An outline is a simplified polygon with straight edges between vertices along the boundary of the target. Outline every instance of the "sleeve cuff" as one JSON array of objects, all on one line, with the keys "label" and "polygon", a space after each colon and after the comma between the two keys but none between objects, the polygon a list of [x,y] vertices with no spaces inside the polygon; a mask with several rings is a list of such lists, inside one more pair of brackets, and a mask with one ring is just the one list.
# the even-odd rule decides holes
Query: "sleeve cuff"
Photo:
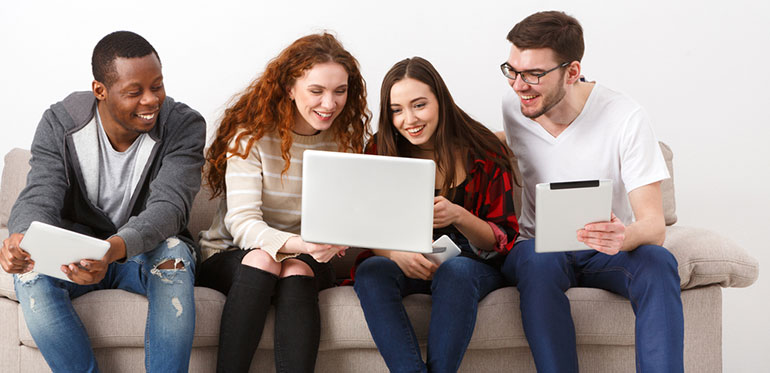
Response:
[{"label": "sleeve cuff", "polygon": [[280,253],[279,251],[284,245],[289,238],[294,237],[299,235],[290,233],[278,231],[261,249],[268,253],[276,262],[280,262],[286,259],[297,257],[300,253]]},{"label": "sleeve cuff", "polygon": [[121,230],[113,236],[121,237],[125,243],[126,249],[126,257],[123,259],[117,262],[122,263],[127,259],[142,253],[143,251],[143,242],[141,234],[136,230],[132,228],[127,228]]},{"label": "sleeve cuff", "polygon": [[487,222],[492,229],[495,238],[496,244],[494,248],[494,251],[502,253],[508,252],[506,248],[508,241],[508,236],[497,224],[487,221]]}]

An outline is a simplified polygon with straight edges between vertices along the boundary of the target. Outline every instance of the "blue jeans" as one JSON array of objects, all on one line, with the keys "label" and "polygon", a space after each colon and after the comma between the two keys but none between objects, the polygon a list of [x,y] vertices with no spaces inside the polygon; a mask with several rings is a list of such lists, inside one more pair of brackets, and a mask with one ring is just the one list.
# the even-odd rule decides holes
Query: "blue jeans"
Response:
[{"label": "blue jeans", "polygon": [[[491,266],[470,258],[458,256],[443,263],[434,274],[432,281],[407,278],[394,261],[383,257],[376,256],[364,260],[356,270],[354,287],[358,296],[375,343],[391,372],[457,372],[475,327],[478,302],[490,292],[503,286],[505,282],[500,272]],[[415,293],[433,294],[427,353],[427,365],[423,362],[418,341],[402,302],[403,297]]]},{"label": "blue jeans", "polygon": [[611,256],[591,250],[559,253],[534,253],[534,239],[518,242],[503,264],[502,271],[507,280],[517,286],[521,297],[520,305],[524,330],[539,372],[578,372],[575,331],[570,311],[570,303],[564,292],[571,287],[588,287],[604,289],[629,299],[636,316],[635,338],[636,350],[636,370],[640,372],[683,372],[683,352],[684,324],[677,261],[669,251],[660,246],[643,245],[630,252],[622,252]]},{"label": "blue jeans", "polygon": [[[72,306],[71,300],[94,290],[107,289],[121,289],[146,296],[149,304],[145,334],[145,369],[150,372],[187,372],[191,352],[195,322],[194,296],[193,291],[195,262],[190,249],[184,242],[176,238],[169,238],[151,251],[129,258],[123,263],[111,263],[103,281],[92,285],[80,285],[32,272],[14,276],[15,288],[29,331],[49,366],[54,372],[63,371],[96,372],[98,368],[88,336],[82,322]],[[183,269],[159,269],[155,267],[169,260],[183,264]],[[113,315],[117,321],[121,315]]]}]

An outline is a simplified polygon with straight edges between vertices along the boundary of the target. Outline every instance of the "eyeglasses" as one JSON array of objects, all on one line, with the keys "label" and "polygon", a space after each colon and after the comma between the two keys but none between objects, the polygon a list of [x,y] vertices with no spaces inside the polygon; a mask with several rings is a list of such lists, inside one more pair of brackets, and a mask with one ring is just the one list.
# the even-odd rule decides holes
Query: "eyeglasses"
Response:
[{"label": "eyeglasses", "polygon": [[500,66],[502,72],[505,77],[512,80],[516,80],[517,76],[521,75],[523,81],[528,84],[533,85],[538,85],[540,82],[540,78],[553,71],[563,67],[568,66],[571,62],[565,62],[551,69],[542,72],[524,71],[520,72],[515,70],[507,62],[503,62]]}]

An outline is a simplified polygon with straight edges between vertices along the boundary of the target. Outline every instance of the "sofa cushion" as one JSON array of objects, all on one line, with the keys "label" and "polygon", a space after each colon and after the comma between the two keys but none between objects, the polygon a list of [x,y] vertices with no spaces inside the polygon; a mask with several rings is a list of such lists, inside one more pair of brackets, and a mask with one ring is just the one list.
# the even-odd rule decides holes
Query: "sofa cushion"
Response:
[{"label": "sofa cushion", "polygon": [[712,231],[705,229],[680,226],[667,227],[664,245],[674,255],[678,262],[681,289],[686,289],[713,284],[718,284],[724,287],[746,287],[754,283],[758,277],[758,261],[752,257],[742,248],[730,240]]},{"label": "sofa cushion", "polygon": [[26,184],[26,177],[30,169],[29,162],[31,155],[29,150],[14,148],[5,155],[2,179],[0,182],[0,198],[0,227],[6,227],[11,209],[19,194]]},{"label": "sofa cushion", "polygon": [[[7,273],[0,268],[0,297],[5,297],[13,300],[17,300],[15,293],[14,285],[13,280],[13,276]],[[8,232],[7,228],[0,228],[0,242],[8,237]]]},{"label": "sofa cushion", "polygon": [[[73,301],[73,306],[86,327],[94,348],[115,347],[143,347],[147,305],[146,297],[119,290],[104,290],[89,293]],[[622,345],[634,345],[634,318],[630,303],[622,297],[599,289],[574,288],[566,292],[571,304],[579,344]],[[322,321],[320,351],[355,348],[376,348],[369,331],[358,299],[352,287],[344,286],[325,290],[320,293],[319,300]],[[471,349],[494,349],[528,346],[522,328],[517,289],[508,287],[493,292],[483,299],[479,306],[477,322],[469,347]],[[220,317],[225,299],[223,295],[211,289],[199,287],[195,289],[196,301],[196,322],[194,347],[217,346]],[[404,298],[404,304],[419,340],[424,345],[427,340],[431,301],[429,295],[417,294]],[[270,310],[259,348],[272,350],[274,309]],[[26,326],[23,316],[19,311],[18,324],[21,344],[31,347],[36,346]]]},{"label": "sofa cushion", "polygon": [[197,242],[199,231],[208,230],[220,204],[221,198],[211,199],[211,193],[209,188],[205,186],[202,186],[194,199],[190,215],[190,219],[188,223],[188,229]]},{"label": "sofa cushion", "polygon": [[12,275],[7,273],[0,268],[0,297],[5,297],[17,301],[14,285],[14,280]]},{"label": "sofa cushion", "polygon": [[673,153],[668,145],[662,142],[658,142],[670,175],[670,178],[662,181],[661,188],[663,207],[665,222],[666,226],[671,226],[677,222],[675,197],[674,180]]},{"label": "sofa cushion", "polygon": [[[93,291],[75,299],[72,303],[84,325],[94,348],[113,347],[143,347],[148,302],[144,296],[120,290],[107,290]],[[224,295],[212,289],[200,287],[195,287],[195,306],[196,318],[194,346],[216,346],[218,341],[220,319],[225,299]],[[18,322],[20,343],[30,347],[37,347],[26,325],[22,312],[19,312]]]}]

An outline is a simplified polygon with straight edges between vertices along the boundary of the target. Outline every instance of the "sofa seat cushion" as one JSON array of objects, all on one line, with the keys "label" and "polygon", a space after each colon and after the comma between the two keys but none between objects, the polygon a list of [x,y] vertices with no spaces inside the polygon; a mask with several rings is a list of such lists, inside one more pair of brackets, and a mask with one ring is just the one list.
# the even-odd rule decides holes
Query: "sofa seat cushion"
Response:
[{"label": "sofa seat cushion", "polygon": [[[567,291],[573,313],[578,343],[583,344],[614,345],[634,345],[634,314],[629,302],[620,296],[598,289],[574,288]],[[490,349],[528,347],[521,320],[518,291],[513,287],[506,287],[493,292],[483,299],[479,306],[476,326],[468,349]],[[358,299],[352,287],[339,287],[321,292],[319,301],[321,305],[322,321],[321,350],[352,348],[376,348],[369,331]],[[404,300],[404,304],[420,343],[426,346],[430,319],[431,303],[430,296],[422,294],[408,295]]]},{"label": "sofa seat cushion", "polygon": [[[147,304],[145,297],[120,290],[103,290],[89,293],[77,299],[72,303],[88,331],[94,348],[117,347],[143,347]],[[582,288],[574,288],[567,292],[573,312],[578,343],[602,345],[634,345],[634,316],[629,302],[623,298],[603,290]],[[347,286],[327,289],[319,295],[322,325],[320,351],[356,348],[376,349],[363,315],[359,301],[352,287]],[[477,321],[469,349],[495,349],[527,346],[521,323],[518,294],[515,288],[507,287],[491,293],[480,303]],[[221,311],[226,297],[212,289],[197,287],[195,291],[196,299],[196,323],[194,347],[212,347],[217,345]],[[429,296],[418,294],[406,297],[404,303],[421,344],[425,344],[427,340],[431,301]],[[21,344],[31,347],[36,346],[26,326],[23,316],[20,311],[18,321]],[[273,350],[273,326],[268,326],[264,330],[259,348]],[[274,318],[272,309],[265,324],[272,325]]]},{"label": "sofa seat cushion", "polygon": [[[77,298],[73,301],[73,305],[88,332],[93,348],[118,347],[144,347],[144,336],[148,302],[144,296],[121,290],[100,290],[91,292]],[[196,318],[194,346],[216,346],[218,341],[220,318],[225,298],[220,292],[207,288],[195,287]],[[21,309],[18,316],[19,337],[21,344],[31,347],[37,347],[27,327]]]}]

